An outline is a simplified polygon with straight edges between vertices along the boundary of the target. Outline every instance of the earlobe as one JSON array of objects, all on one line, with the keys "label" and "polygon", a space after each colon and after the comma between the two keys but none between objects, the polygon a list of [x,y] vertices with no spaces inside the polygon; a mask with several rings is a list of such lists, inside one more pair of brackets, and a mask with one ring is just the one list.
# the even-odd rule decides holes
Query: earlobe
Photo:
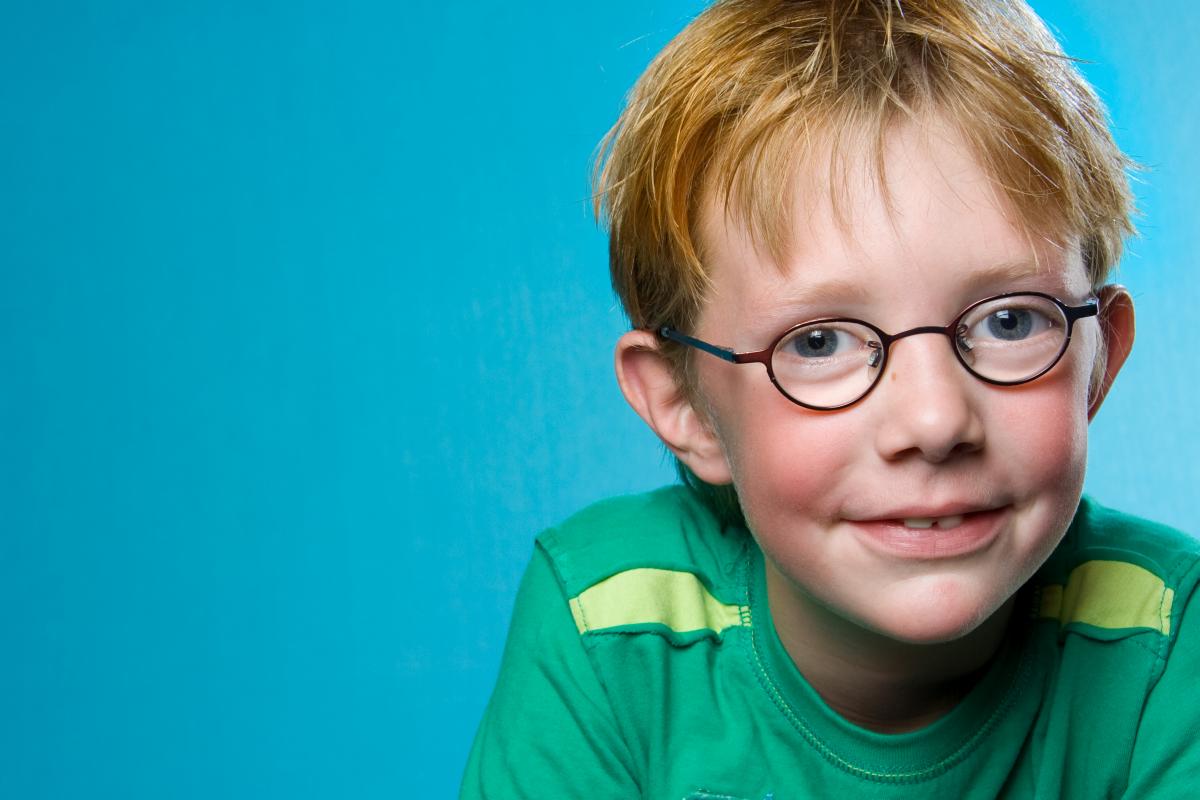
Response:
[{"label": "earlobe", "polygon": [[728,484],[733,480],[722,444],[702,415],[690,402],[685,391],[677,384],[670,365],[659,349],[659,342],[651,332],[633,329],[618,340],[615,355],[615,366],[619,386],[628,403],[673,453],[701,480],[714,485]]},{"label": "earlobe", "polygon": [[1088,415],[1089,421],[1095,416],[1132,348],[1135,334],[1135,318],[1132,298],[1127,289],[1119,284],[1111,284],[1102,288],[1099,294],[1100,307],[1099,318],[1104,360],[1102,369],[1094,380],[1089,400]]}]

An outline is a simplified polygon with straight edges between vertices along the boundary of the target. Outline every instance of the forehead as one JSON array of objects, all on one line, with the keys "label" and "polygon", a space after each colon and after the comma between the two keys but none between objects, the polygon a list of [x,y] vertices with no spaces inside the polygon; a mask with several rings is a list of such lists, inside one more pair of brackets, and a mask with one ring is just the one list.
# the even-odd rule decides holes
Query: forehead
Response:
[{"label": "forehead", "polygon": [[797,160],[780,213],[787,231],[781,247],[768,247],[731,203],[710,192],[701,213],[702,254],[713,284],[701,315],[701,324],[721,321],[740,325],[788,321],[805,312],[863,314],[885,307],[907,308],[915,314],[949,314],[986,294],[1025,289],[1074,296],[1087,293],[1088,283],[1075,238],[1063,236],[1058,242],[1030,233],[959,134],[951,126],[932,121],[902,123],[891,129],[877,159],[869,146],[837,150],[831,145],[809,149]]}]

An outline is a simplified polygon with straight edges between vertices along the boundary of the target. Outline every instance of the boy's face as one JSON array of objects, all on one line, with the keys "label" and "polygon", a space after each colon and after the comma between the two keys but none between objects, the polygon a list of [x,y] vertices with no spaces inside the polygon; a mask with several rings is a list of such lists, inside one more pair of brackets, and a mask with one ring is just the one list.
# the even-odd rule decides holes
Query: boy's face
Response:
[{"label": "boy's face", "polygon": [[[1085,472],[1090,377],[1101,339],[1095,318],[1077,322],[1068,351],[1049,373],[1028,384],[1008,388],[985,384],[961,367],[944,335],[916,335],[895,342],[879,385],[858,404],[833,412],[814,412],[795,405],[778,392],[760,365],[738,366],[695,353],[700,394],[749,524],[768,561],[768,577],[857,625],[908,643],[947,641],[963,636],[997,611],[1045,560],[1060,540],[1077,506]],[[1079,306],[1090,293],[1078,247],[1032,241],[1006,217],[1004,204],[960,139],[942,127],[924,134],[909,125],[894,130],[885,155],[891,207],[866,166],[841,206],[841,224],[821,183],[824,169],[807,170],[812,184],[797,179],[793,245],[785,264],[776,266],[720,208],[708,208],[704,236],[713,287],[694,336],[742,351],[760,350],[793,323],[840,315],[866,320],[891,333],[919,326],[945,325],[973,301],[1008,291],[1038,291]],[[909,528],[902,519],[960,516],[958,527]]]}]

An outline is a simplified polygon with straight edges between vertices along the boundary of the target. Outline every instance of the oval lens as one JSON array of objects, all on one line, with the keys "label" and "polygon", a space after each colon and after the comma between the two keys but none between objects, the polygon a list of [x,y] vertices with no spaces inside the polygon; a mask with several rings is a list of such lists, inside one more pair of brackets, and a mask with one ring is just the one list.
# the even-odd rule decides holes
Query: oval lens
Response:
[{"label": "oval lens", "polygon": [[1017,295],[988,301],[972,308],[960,319],[954,340],[959,353],[970,369],[982,378],[1001,383],[1017,383],[1030,379],[1054,364],[1065,348],[1067,339],[1067,321],[1060,307],[1049,299],[1035,295]]},{"label": "oval lens", "polygon": [[864,324],[848,320],[825,320],[794,328],[780,340],[772,354],[771,368],[776,383],[791,398],[805,405],[821,408],[832,408],[848,404],[864,395],[879,374],[883,350],[877,334]]}]

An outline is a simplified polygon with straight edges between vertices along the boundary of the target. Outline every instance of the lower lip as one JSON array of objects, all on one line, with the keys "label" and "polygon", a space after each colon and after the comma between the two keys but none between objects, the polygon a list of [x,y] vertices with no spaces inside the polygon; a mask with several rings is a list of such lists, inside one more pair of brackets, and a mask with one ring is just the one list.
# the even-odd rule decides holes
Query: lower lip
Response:
[{"label": "lower lip", "polygon": [[850,521],[851,526],[863,535],[865,542],[888,555],[914,559],[938,559],[968,555],[985,549],[996,539],[1002,527],[1006,514],[1005,508],[966,514],[959,525],[949,530],[940,529],[936,524],[928,529],[907,528],[900,520],[872,521]]}]

